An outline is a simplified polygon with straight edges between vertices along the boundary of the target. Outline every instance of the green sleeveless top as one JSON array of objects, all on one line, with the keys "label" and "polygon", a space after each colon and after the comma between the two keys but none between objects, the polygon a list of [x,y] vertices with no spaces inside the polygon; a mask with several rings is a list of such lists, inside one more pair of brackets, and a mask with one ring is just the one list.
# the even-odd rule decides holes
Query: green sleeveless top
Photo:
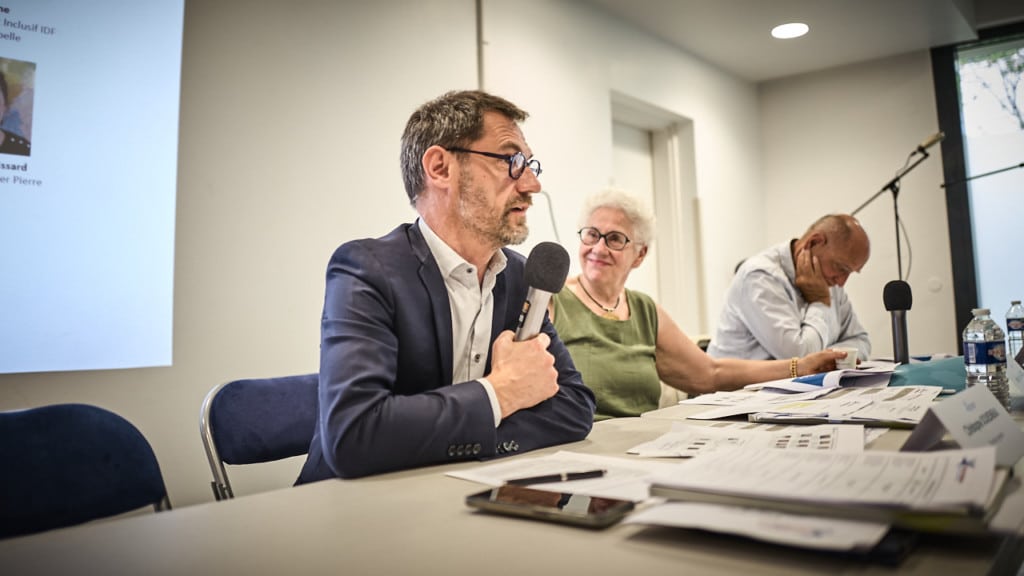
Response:
[{"label": "green sleeveless top", "polygon": [[638,416],[643,412],[657,409],[660,396],[660,383],[655,364],[655,353],[658,324],[656,305],[651,297],[640,292],[625,290],[631,318],[624,321],[604,318],[590,311],[569,288],[564,288],[553,296],[554,325],[560,338],[565,344],[584,382],[595,394],[597,403],[595,421],[617,417]]}]

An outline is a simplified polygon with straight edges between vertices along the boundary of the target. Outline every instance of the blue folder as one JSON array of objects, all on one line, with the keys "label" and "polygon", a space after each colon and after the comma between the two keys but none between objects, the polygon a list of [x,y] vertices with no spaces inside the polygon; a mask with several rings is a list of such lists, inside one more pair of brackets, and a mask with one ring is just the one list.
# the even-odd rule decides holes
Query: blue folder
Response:
[{"label": "blue folder", "polygon": [[961,391],[965,388],[966,372],[962,356],[898,365],[894,370],[888,386],[928,385],[933,386],[941,386],[944,390]]}]

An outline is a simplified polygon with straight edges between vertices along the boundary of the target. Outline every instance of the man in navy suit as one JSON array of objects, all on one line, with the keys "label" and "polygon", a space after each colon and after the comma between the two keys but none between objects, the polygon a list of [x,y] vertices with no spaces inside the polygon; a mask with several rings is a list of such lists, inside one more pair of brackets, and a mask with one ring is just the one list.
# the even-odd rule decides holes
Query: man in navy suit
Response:
[{"label": "man in navy suit", "polygon": [[421,106],[408,120],[402,139],[401,164],[406,191],[419,216],[415,223],[403,224],[382,238],[351,241],[338,248],[328,264],[322,326],[318,424],[298,484],[334,477],[350,478],[425,465],[493,457],[584,439],[592,426],[595,401],[547,318],[537,337],[515,343],[513,334],[527,291],[523,256],[504,247],[524,241],[528,233],[526,213],[539,186],[540,169],[519,127],[528,115],[509,101],[480,91],[449,92]]}]

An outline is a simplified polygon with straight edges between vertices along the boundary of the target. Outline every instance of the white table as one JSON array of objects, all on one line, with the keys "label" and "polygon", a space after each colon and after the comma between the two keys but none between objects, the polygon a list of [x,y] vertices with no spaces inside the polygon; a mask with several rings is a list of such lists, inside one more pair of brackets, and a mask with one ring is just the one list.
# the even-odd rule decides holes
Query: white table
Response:
[{"label": "white table", "polygon": [[[894,574],[890,568],[832,556],[711,534],[665,528],[619,525],[599,531],[475,512],[464,504],[464,497],[486,487],[443,475],[445,471],[480,466],[474,462],[412,470],[355,480],[333,480],[140,516],[98,522],[0,542],[0,573],[13,575],[56,574],[150,575],[217,574],[425,574],[481,576],[551,574],[756,574],[761,575]],[[991,570],[1015,572],[1020,562],[1021,541],[991,538],[928,537],[900,567],[899,574],[982,574]],[[525,457],[566,449],[588,453],[624,456],[627,448],[668,431],[671,421],[657,418],[628,418],[597,423],[587,440],[518,456]]]}]

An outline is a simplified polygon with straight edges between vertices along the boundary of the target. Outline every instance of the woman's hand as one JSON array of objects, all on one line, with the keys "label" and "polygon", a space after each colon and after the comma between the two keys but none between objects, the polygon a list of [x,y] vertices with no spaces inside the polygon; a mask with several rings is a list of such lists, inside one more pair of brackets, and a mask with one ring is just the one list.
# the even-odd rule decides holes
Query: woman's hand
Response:
[{"label": "woman's hand", "polygon": [[836,369],[836,360],[846,357],[846,352],[829,349],[819,352],[810,354],[798,360],[797,367],[797,372],[798,376],[812,374],[834,370]]}]

